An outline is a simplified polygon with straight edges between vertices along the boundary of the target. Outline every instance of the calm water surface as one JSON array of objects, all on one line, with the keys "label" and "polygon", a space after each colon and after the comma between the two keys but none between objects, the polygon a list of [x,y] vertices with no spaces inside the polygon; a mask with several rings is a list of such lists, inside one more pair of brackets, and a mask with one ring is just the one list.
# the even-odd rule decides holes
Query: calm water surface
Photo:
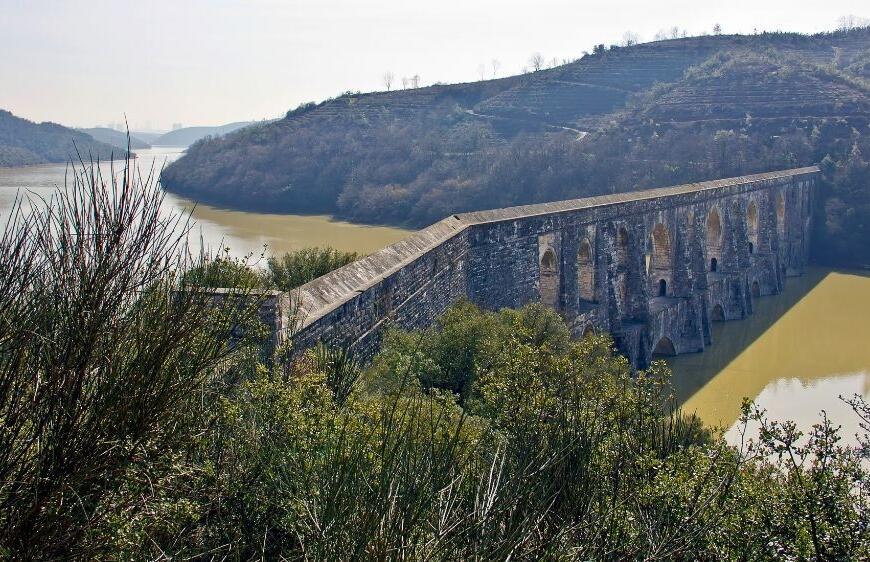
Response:
[{"label": "calm water surface", "polygon": [[819,414],[823,409],[835,423],[842,425],[844,437],[848,442],[858,429],[858,420],[849,407],[839,400],[840,395],[847,397],[857,393],[870,398],[870,275],[865,273],[811,269],[805,276],[788,279],[783,295],[757,298],[755,313],[745,320],[713,324],[713,345],[703,353],[679,356],[669,362],[674,370],[674,383],[685,411],[697,413],[707,424],[722,427],[729,441],[736,444],[740,435],[738,420],[742,398],[751,398],[767,410],[772,419],[794,420],[804,430],[820,420]]},{"label": "calm water surface", "polygon": [[[312,246],[332,246],[342,250],[370,253],[405,237],[410,231],[398,228],[360,225],[334,220],[327,216],[281,215],[235,211],[216,208],[169,194],[166,199],[168,210],[180,211],[193,209],[193,217],[196,223],[193,235],[197,244],[201,233],[203,242],[210,248],[229,247],[234,255],[261,254],[265,245],[271,254]],[[67,166],[54,164],[20,168],[0,168],[0,229],[8,219],[9,210],[17,194],[27,191],[43,197],[50,197],[63,182]],[[154,165],[157,169],[181,156],[183,148],[161,147],[137,151],[137,162],[140,172],[144,174]],[[104,164],[104,173],[108,173],[109,164]]]}]

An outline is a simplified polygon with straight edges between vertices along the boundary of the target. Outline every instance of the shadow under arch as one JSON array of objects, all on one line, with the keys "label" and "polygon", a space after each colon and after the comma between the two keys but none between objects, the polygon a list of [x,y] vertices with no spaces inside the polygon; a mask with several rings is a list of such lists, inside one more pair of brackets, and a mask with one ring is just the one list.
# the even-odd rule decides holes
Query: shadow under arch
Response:
[{"label": "shadow under arch", "polygon": [[827,269],[817,268],[810,268],[804,276],[788,278],[782,294],[761,297],[754,302],[754,313],[744,319],[724,322],[715,322],[712,327],[712,345],[699,353],[686,354],[666,359],[673,372],[672,381],[679,404],[683,404],[720,372],[820,283],[831,271]]}]

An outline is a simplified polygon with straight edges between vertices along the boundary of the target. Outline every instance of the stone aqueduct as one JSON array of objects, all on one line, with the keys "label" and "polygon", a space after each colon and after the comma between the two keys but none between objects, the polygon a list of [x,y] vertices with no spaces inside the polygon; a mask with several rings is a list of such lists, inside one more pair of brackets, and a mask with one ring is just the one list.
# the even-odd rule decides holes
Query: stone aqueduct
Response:
[{"label": "stone aqueduct", "polygon": [[[292,324],[294,350],[302,350],[320,341],[330,345],[350,346],[363,361],[375,354],[386,326],[415,330],[431,325],[448,306],[463,297],[490,310],[540,301],[560,312],[577,337],[591,330],[607,330],[636,367],[645,367],[654,356],[698,352],[712,344],[710,322],[741,319],[752,313],[755,297],[780,293],[786,276],[801,274],[807,263],[813,188],[820,170],[810,167],[644,191],[462,214],[451,216],[367,257],[302,286],[298,295],[273,295],[269,308],[278,340],[286,338]],[[299,321],[289,322],[291,307]]]}]

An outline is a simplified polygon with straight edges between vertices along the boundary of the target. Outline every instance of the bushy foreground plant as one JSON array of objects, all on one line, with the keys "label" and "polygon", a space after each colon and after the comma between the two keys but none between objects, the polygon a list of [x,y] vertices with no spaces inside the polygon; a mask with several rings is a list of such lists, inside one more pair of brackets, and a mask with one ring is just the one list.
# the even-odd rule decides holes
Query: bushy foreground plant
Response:
[{"label": "bushy foreground plant", "polygon": [[202,391],[206,382],[232,377],[235,356],[245,345],[230,338],[234,326],[247,322],[256,306],[243,291],[234,291],[220,301],[181,281],[180,274],[192,265],[184,244],[189,230],[183,216],[165,217],[161,212],[162,193],[151,178],[137,175],[128,158],[122,170],[111,169],[111,177],[103,178],[99,163],[84,164],[70,176],[70,184],[50,201],[18,202],[0,241],[0,556],[18,559],[86,557],[98,551],[105,538],[91,535],[102,517],[118,517],[140,501],[141,494],[116,494],[127,473],[139,466],[154,472],[171,460],[175,444],[187,442],[196,411],[209,401]]}]

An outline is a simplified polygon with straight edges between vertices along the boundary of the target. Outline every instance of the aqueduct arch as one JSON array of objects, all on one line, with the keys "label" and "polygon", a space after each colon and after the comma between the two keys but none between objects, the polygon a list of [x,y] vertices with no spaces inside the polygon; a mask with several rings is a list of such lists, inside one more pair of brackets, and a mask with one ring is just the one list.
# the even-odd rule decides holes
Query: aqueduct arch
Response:
[{"label": "aqueduct arch", "polygon": [[749,244],[749,253],[753,254],[758,251],[758,235],[759,229],[758,210],[755,200],[749,202],[747,209],[746,217],[747,219],[747,233]]},{"label": "aqueduct arch", "polygon": [[552,249],[549,248],[545,250],[540,262],[540,298],[542,303],[552,308],[556,308],[559,292],[559,273],[556,255]]},{"label": "aqueduct arch", "polygon": [[578,271],[578,281],[579,297],[580,301],[584,301],[591,302],[595,301],[595,268],[591,245],[588,238],[584,238],[580,244],[577,261]]},{"label": "aqueduct arch", "polygon": [[660,296],[666,296],[668,293],[668,285],[672,279],[673,261],[673,253],[671,241],[671,234],[667,227],[661,223],[656,223],[651,234],[651,249],[650,262],[648,266],[648,274],[653,290],[653,294]]},{"label": "aqueduct arch", "polygon": [[713,207],[708,214],[706,224],[706,235],[705,239],[706,243],[708,269],[712,272],[719,271],[721,265],[722,257],[723,227],[720,213],[716,207]]},{"label": "aqueduct arch", "polygon": [[673,341],[668,336],[662,336],[655,345],[652,353],[653,357],[674,356],[677,354]]}]

